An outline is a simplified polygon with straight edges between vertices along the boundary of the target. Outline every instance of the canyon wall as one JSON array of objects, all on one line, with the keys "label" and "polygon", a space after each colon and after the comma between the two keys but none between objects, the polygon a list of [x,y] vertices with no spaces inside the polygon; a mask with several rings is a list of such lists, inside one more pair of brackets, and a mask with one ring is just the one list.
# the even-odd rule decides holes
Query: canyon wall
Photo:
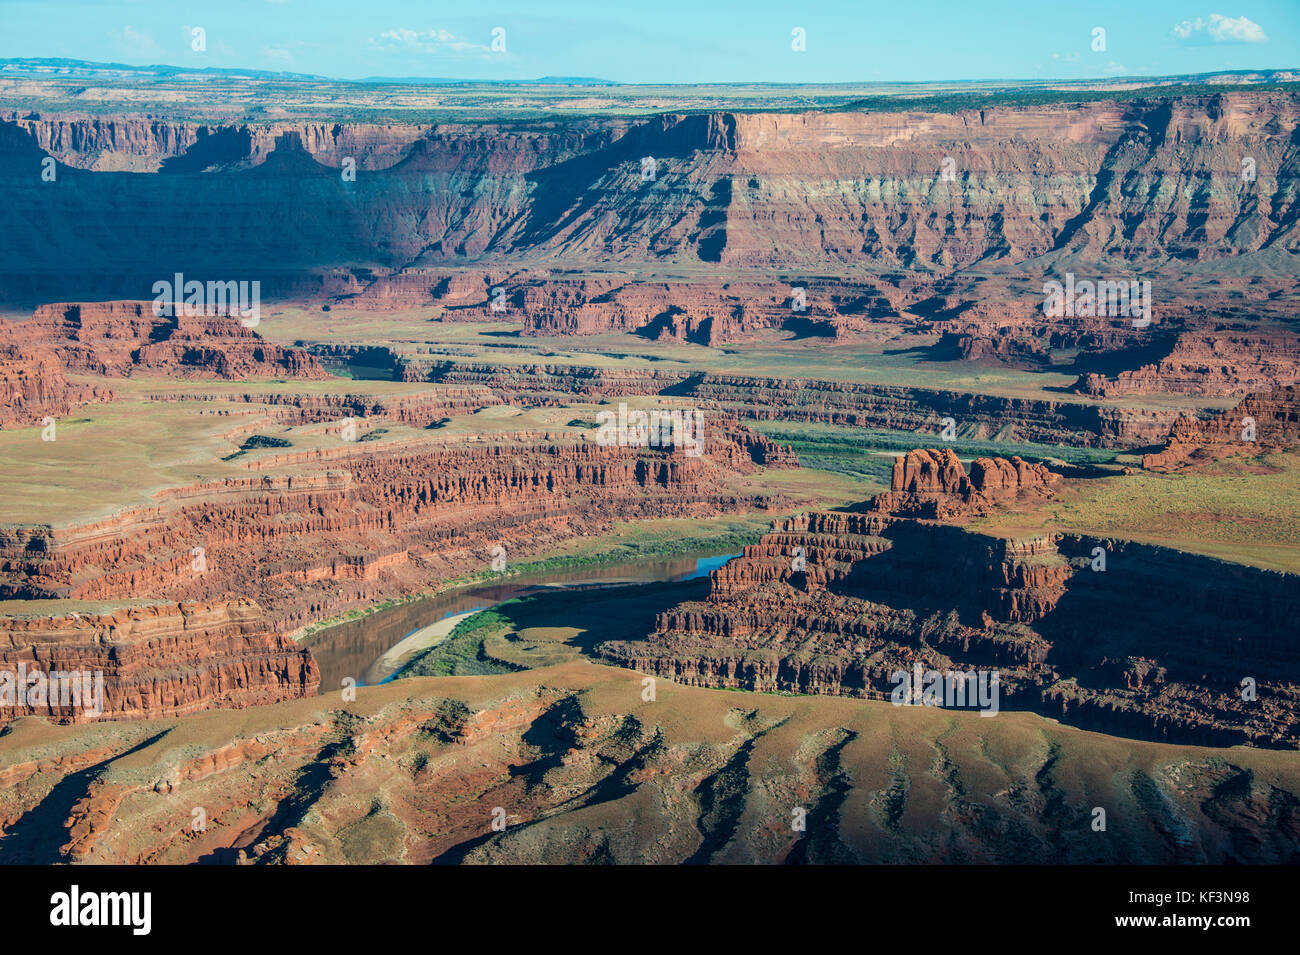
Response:
[{"label": "canyon wall", "polygon": [[71,383],[66,376],[130,377],[137,370],[180,378],[217,378],[229,380],[268,378],[326,379],[327,375],[313,356],[300,348],[288,348],[269,342],[230,314],[199,316],[155,316],[151,302],[54,303],[38,307],[31,319],[0,322],[0,427],[32,425],[48,416],[58,419],[83,405],[114,400],[115,393],[103,384]]},{"label": "canyon wall", "polygon": [[[201,280],[260,280],[268,297],[381,309],[428,308],[442,320],[510,321],[532,336],[621,332],[707,344],[741,341],[764,329],[835,338],[895,330],[937,336],[934,357],[1070,370],[1085,395],[1236,395],[1297,381],[1293,259],[1297,251],[1297,95],[1283,91],[1225,89],[1218,93],[948,112],[667,113],[640,118],[587,117],[466,124],[267,123],[220,126],[109,116],[0,114],[0,170],[11,228],[0,236],[0,300],[35,305],[59,296],[144,298],[155,281],[179,271]],[[1044,317],[1042,286],[1068,271],[1087,281],[1149,280],[1157,319],[1141,329],[1117,315]],[[161,361],[187,363],[169,343],[152,349]],[[56,161],[54,181],[41,179],[45,159]]]},{"label": "canyon wall", "polygon": [[[703,430],[699,452],[667,442],[649,447],[602,447],[589,432],[472,434],[261,455],[246,462],[247,476],[157,491],[151,506],[127,508],[102,519],[64,525],[6,525],[0,529],[0,599],[10,600],[0,618],[0,674],[26,670],[83,670],[102,674],[106,699],[100,718],[137,718],[280,701],[315,692],[320,677],[309,651],[297,648],[286,633],[343,612],[427,590],[447,581],[498,572],[496,557],[515,562],[576,536],[601,534],[618,521],[673,517],[711,517],[787,504],[778,494],[730,489],[736,477],[767,467],[798,467],[791,451],[717,414]],[[417,425],[457,408],[454,389],[444,402],[427,394],[365,404],[354,396],[254,396],[285,422],[336,420],[338,412],[381,412]],[[48,599],[147,603],[151,606],[81,613],[29,614],[23,602]],[[9,706],[0,719],[34,712],[64,720],[86,718],[78,708]],[[460,400],[490,405],[485,396],[469,390]]]},{"label": "canyon wall", "polygon": [[[1300,740],[1299,588],[1295,575],[1266,571],[1153,546],[1054,533],[1021,540],[1002,540],[913,514],[925,512],[915,499],[950,497],[957,508],[976,482],[942,452],[918,452],[896,466],[894,488],[857,513],[817,512],[779,522],[760,542],[712,575],[709,597],[665,611],[647,640],[604,643],[599,652],[624,665],[693,685],[890,699],[898,671],[999,672],[1002,709],[1027,709],[1106,733],[1211,745],[1237,743],[1290,747]],[[1036,473],[1014,493],[1049,493]],[[996,461],[996,472],[1008,477],[1025,469]],[[980,481],[990,487],[987,463]]]},{"label": "canyon wall", "polygon": [[1258,309],[1253,328],[1245,320],[1233,326],[1219,325],[1218,329],[1204,330],[1193,328],[1175,332],[1167,354],[1155,361],[1117,372],[1112,377],[1099,373],[1084,373],[1074,386],[1079,392],[1100,397],[1146,394],[1228,395],[1243,396],[1248,393],[1296,384],[1300,379],[1300,335],[1289,321],[1284,325],[1259,322]]},{"label": "canyon wall", "polygon": [[[61,722],[85,722],[101,719],[148,719],[192,713],[216,707],[244,707],[315,695],[320,676],[311,654],[270,626],[261,608],[248,599],[211,602],[163,603],[84,613],[64,612],[49,616],[0,616],[0,674],[40,674],[46,681],[38,695],[20,680],[17,693],[0,708],[0,724],[31,714]],[[58,674],[77,674],[58,682]]]},{"label": "canyon wall", "polygon": [[985,437],[1014,435],[1019,440],[1075,446],[1116,447],[1153,444],[1166,438],[1179,413],[1173,409],[1104,405],[1081,399],[1059,401],[1007,397],[960,391],[806,378],[774,378],[706,372],[685,372],[536,364],[500,365],[467,361],[423,361],[396,357],[403,379],[489,388],[507,401],[548,405],[574,400],[639,395],[657,395],[693,399],[743,417],[761,420],[809,422],[868,428],[938,431],[943,417],[954,417],[963,436]]},{"label": "canyon wall", "polygon": [[274,377],[321,379],[328,377],[313,357],[301,349],[282,347],[267,341],[232,313],[201,315],[155,315],[153,301],[117,301],[109,302],[61,303],[38,306],[32,319],[0,325],[0,335],[20,344],[33,344],[54,352],[69,372],[123,378],[137,369],[187,378],[219,378],[229,380]]},{"label": "canyon wall", "polygon": [[359,169],[369,171],[391,167],[406,155],[415,143],[434,132],[431,126],[411,124],[320,123],[220,126],[196,123],[160,121],[133,117],[100,117],[65,115],[47,118],[27,112],[0,110],[0,119],[29,134],[39,148],[67,166],[81,170],[109,172],[195,172],[224,167],[247,167],[261,164],[275,148],[278,136],[291,131],[314,157],[327,165],[341,166],[344,156],[354,159]]},{"label": "canyon wall", "polygon": [[126,598],[211,599],[236,592],[257,599],[274,628],[290,629],[365,603],[424,589],[444,579],[487,571],[494,545],[508,545],[510,560],[575,535],[597,533],[617,520],[678,516],[709,516],[770,506],[774,497],[728,491],[729,478],[765,467],[797,467],[793,454],[745,428],[726,424],[704,435],[704,453],[694,458],[683,448],[601,447],[593,441],[530,433],[450,438],[444,443],[364,449],[357,446],[264,456],[251,463],[249,477],[158,492],[155,506],[129,509],[102,520],[68,526],[8,526],[0,534],[0,595],[11,598],[121,599]]},{"label": "canyon wall", "polygon": [[67,416],[77,408],[88,404],[112,400],[115,394],[110,389],[96,385],[70,383],[65,376],[63,363],[56,354],[47,348],[0,343],[0,428],[27,425],[39,422],[48,417],[57,418]]},{"label": "canyon wall", "polygon": [[[1036,107],[1001,107],[941,114],[851,112],[665,114],[641,119],[576,119],[417,128],[287,123],[220,129],[124,120],[28,116],[0,122],[0,170],[14,227],[0,241],[6,294],[31,297],[56,276],[100,283],[94,296],[145,296],[135,284],[183,270],[203,279],[266,277],[270,285],[304,282],[299,273],[373,266],[392,268],[484,259],[496,262],[711,263],[731,270],[840,270],[953,269],[1056,253],[1160,262],[1296,251],[1296,96],[1283,92],[1234,90],[1211,94]],[[109,146],[124,152],[137,169],[159,160],[156,172],[94,172],[111,166]],[[41,181],[41,161],[52,151],[87,168],[58,164],[55,182]],[[359,160],[355,181],[344,180],[338,168],[346,155]],[[1241,176],[1243,157],[1252,157],[1258,176],[1248,181]],[[654,158],[654,178],[642,177],[643,158]],[[98,274],[79,278],[89,260]]]},{"label": "canyon wall", "polygon": [[1174,422],[1169,437],[1162,450],[1142,456],[1143,467],[1152,470],[1169,470],[1185,465],[1202,463],[1236,455],[1265,453],[1300,447],[1300,388],[1293,385],[1263,393],[1249,395],[1233,409],[1210,416],[1182,415]]}]

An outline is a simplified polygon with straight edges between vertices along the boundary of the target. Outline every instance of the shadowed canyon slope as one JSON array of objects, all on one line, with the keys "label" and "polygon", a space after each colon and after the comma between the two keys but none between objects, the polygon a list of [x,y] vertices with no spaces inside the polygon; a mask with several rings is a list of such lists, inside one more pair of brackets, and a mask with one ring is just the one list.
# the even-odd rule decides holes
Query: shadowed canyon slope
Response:
[{"label": "shadowed canyon slope", "polygon": [[[990,722],[977,716],[834,699],[809,700],[703,690],[661,683],[656,701],[644,701],[640,675],[577,662],[540,671],[489,677],[408,680],[367,690],[354,704],[339,706],[335,695],[230,713],[73,729],[26,721],[0,740],[0,862],[323,864],[327,863],[1105,863],[1294,863],[1300,843],[1297,766],[1276,752],[1187,748],[1119,740],[1009,712]],[[1092,828],[1098,808],[1106,811],[1106,831]]]},{"label": "shadowed canyon slope", "polygon": [[[0,172],[8,197],[4,291],[25,296],[24,281],[75,275],[91,263],[99,281],[123,272],[122,284],[180,270],[231,270],[278,279],[285,289],[312,287],[301,273],[358,267],[394,268],[470,260],[560,268],[576,263],[716,264],[733,270],[950,270],[1065,251],[1092,258],[1110,255],[1152,263],[1297,250],[1297,96],[1284,92],[1228,91],[1204,96],[962,111],[949,114],[822,112],[681,115],[424,127],[303,124],[219,127],[119,119],[10,115],[0,128]],[[149,161],[148,173],[91,171],[108,151]],[[59,159],[57,181],[41,181],[42,158]],[[143,297],[145,289],[119,287],[98,294]],[[344,158],[356,163],[355,182],[340,175]],[[1243,179],[1243,160],[1250,157],[1256,177]]]},{"label": "shadowed canyon slope", "polygon": [[[1051,494],[1061,477],[1020,460],[978,459],[967,473],[952,451],[915,451],[897,460],[891,489],[855,513],[811,513],[781,522],[736,560],[714,572],[708,600],[666,610],[646,641],[619,641],[602,647],[608,659],[693,685],[885,699],[898,687],[896,673],[998,671],[1003,708],[1028,709],[1105,732],[1214,746],[1244,742],[1294,748],[1300,729],[1299,607],[1300,579],[1160,548],[1060,533],[1019,540],[998,539],[957,526],[953,519]],[[1258,688],[1258,697],[1242,692],[1243,680]],[[975,707],[973,688],[962,704]]]}]

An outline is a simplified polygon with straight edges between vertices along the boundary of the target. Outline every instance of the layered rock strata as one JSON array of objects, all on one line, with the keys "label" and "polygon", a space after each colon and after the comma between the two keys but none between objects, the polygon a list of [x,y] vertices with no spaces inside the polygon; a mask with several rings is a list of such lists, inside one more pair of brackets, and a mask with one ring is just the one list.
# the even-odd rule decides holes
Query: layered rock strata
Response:
[{"label": "layered rock strata", "polygon": [[792,452],[741,426],[724,423],[704,436],[703,453],[693,457],[686,447],[602,447],[594,441],[524,433],[486,438],[473,435],[438,443],[368,449],[356,445],[260,457],[248,467],[263,474],[159,492],[154,506],[129,509],[103,520],[63,527],[11,526],[0,531],[0,596],[13,597],[208,599],[234,593],[255,597],[274,626],[289,629],[365,602],[422,589],[440,580],[487,571],[495,545],[508,545],[510,561],[577,534],[594,534],[617,520],[678,516],[710,516],[771,506],[775,497],[727,490],[732,478],[764,467],[797,467]]},{"label": "layered rock strata", "polygon": [[1185,415],[1176,420],[1163,450],[1142,456],[1143,467],[1152,470],[1167,470],[1239,455],[1250,455],[1300,447],[1300,387],[1289,386],[1264,393],[1250,395],[1231,410],[1207,418]]},{"label": "layered rock strata", "polygon": [[[114,144],[140,169],[148,156],[166,159],[155,173],[97,172],[60,164],[58,183],[76,182],[57,220],[35,241],[13,237],[0,252],[10,271],[31,281],[86,259],[127,274],[162,275],[177,261],[244,272],[284,272],[345,264],[386,266],[491,260],[488,268],[529,258],[549,262],[714,263],[730,269],[841,271],[869,260],[881,270],[951,271],[1056,252],[1157,262],[1227,258],[1263,249],[1296,251],[1294,195],[1297,96],[1289,91],[1224,90],[1218,93],[929,113],[842,110],[793,113],[706,113],[396,128],[358,124],[272,123],[263,128],[18,115],[0,123],[0,174],[13,181],[9,202],[17,222],[47,210],[50,185],[31,173],[51,151],[72,163],[111,169]],[[338,172],[348,156],[366,173],[348,182]],[[1257,176],[1242,177],[1242,156],[1253,158]],[[106,207],[135,209],[130,217],[102,215]],[[655,159],[655,176],[644,179],[640,162]]]},{"label": "layered rock strata", "polygon": [[97,385],[70,383],[58,358],[47,348],[0,343],[0,428],[30,425],[49,417],[60,418],[85,405],[113,399],[114,393],[108,388]]},{"label": "layered rock strata", "polygon": [[110,302],[50,304],[38,307],[31,320],[7,323],[2,334],[16,344],[40,346],[57,356],[66,371],[110,377],[127,377],[137,369],[185,378],[219,378],[228,380],[274,377],[318,379],[328,377],[314,357],[301,349],[287,348],[268,342],[233,314],[155,316],[152,302],[121,301]]},{"label": "layered rock strata", "polygon": [[1051,401],[937,389],[807,378],[776,378],[706,372],[660,371],[656,369],[611,369],[576,365],[542,364],[496,365],[478,362],[409,360],[402,365],[403,380],[488,388],[508,403],[558,405],[574,401],[634,395],[657,395],[701,401],[741,417],[760,420],[822,423],[853,427],[938,432],[944,417],[953,417],[964,437],[990,438],[997,435],[1041,443],[1096,447],[1119,447],[1154,444],[1166,438],[1179,413],[1174,409],[1103,405],[1083,400]]},{"label": "layered rock strata", "polygon": [[[977,482],[944,455],[902,459],[894,475],[903,486],[859,513],[817,512],[779,523],[743,556],[713,573],[707,600],[685,603],[660,615],[655,632],[643,641],[610,642],[600,649],[608,658],[636,669],[694,685],[885,699],[897,688],[896,673],[998,671],[1003,709],[1027,709],[1112,734],[1207,744],[1249,743],[1290,748],[1300,741],[1300,581],[1293,576],[1130,542],[1054,534],[1026,540],[1002,540],[929,519],[902,516],[945,494],[960,509]],[[979,479],[986,489],[1019,475],[1027,472],[999,461]],[[1034,494],[1041,485],[1036,468],[1026,485]]]},{"label": "layered rock strata", "polygon": [[100,719],[141,719],[180,715],[217,707],[245,707],[315,695],[320,676],[311,654],[271,627],[260,607],[248,599],[210,602],[161,603],[94,612],[0,617],[0,681],[15,677],[10,696],[0,708],[0,724],[22,716],[43,716],[59,722],[88,722]]},{"label": "layered rock strata", "polygon": [[917,449],[896,458],[891,477],[891,491],[873,498],[870,508],[882,512],[937,519],[976,516],[994,507],[1050,496],[1052,488],[1061,482],[1061,476],[1041,464],[1026,462],[1016,455],[1009,459],[982,457],[973,460],[968,473],[952,449],[933,450]]}]

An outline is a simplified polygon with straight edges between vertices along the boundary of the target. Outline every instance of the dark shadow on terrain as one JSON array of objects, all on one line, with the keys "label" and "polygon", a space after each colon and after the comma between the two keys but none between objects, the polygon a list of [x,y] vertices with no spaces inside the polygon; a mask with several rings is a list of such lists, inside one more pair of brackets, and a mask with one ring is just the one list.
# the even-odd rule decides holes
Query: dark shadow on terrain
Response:
[{"label": "dark shadow on terrain", "polygon": [[786,319],[782,324],[782,329],[792,333],[792,340],[801,340],[809,338],[833,338],[837,335],[834,323],[829,321],[813,319],[803,316],[796,316]]},{"label": "dark shadow on terrain", "polygon": [[247,128],[223,128],[214,131],[204,128],[199,130],[196,142],[180,155],[163,160],[158,171],[162,173],[198,173],[210,168],[223,166],[248,160],[252,152],[252,134]]},{"label": "dark shadow on terrain", "polygon": [[[651,340],[658,340],[665,337],[673,337],[671,333],[676,317],[686,315],[685,310],[678,306],[673,305],[651,318],[649,322],[634,331],[637,336]],[[701,337],[697,334],[693,335],[687,335],[687,341],[695,340]]]},{"label": "dark shadow on terrain", "polygon": [[588,656],[601,659],[594,649],[601,643],[612,640],[640,641],[653,632],[656,615],[680,602],[703,599],[708,594],[709,578],[701,577],[690,581],[660,582],[536,595],[497,610],[512,620],[519,629],[538,627],[573,628],[580,632],[566,642]]},{"label": "dark shadow on terrain", "polygon": [[[574,698],[569,698],[554,706],[536,720],[525,734],[526,741],[538,746],[549,755],[512,771],[512,775],[526,775],[530,786],[544,786],[543,775],[550,769],[562,765],[564,755],[574,749],[577,738],[568,727],[573,722],[584,717]],[[634,792],[640,784],[629,781],[631,777],[645,768],[648,760],[663,747],[662,737],[656,732],[649,742],[634,749],[627,759],[616,763],[609,774],[575,796],[546,808],[544,818],[511,826],[506,832],[522,830],[561,811],[570,811],[587,808],[620,799]],[[433,865],[454,865],[462,863],[471,851],[503,835],[497,832],[490,832],[453,846],[432,860]],[[641,733],[643,727],[634,717],[626,716],[616,736],[625,737],[629,743]],[[607,860],[602,859],[590,860],[586,863]]]},{"label": "dark shadow on terrain", "polygon": [[[1135,370],[1146,365],[1157,364],[1169,356],[1177,343],[1178,329],[1153,330],[1129,347],[1107,351],[1080,352],[1071,364],[1053,367],[1056,371],[1077,374],[1100,374],[1113,377],[1122,372]],[[1141,330],[1133,329],[1135,336],[1141,334]]]},{"label": "dark shadow on terrain", "polygon": [[701,372],[692,374],[678,382],[667,386],[657,393],[662,396],[692,397],[705,379],[706,373]]},{"label": "dark shadow on terrain", "polygon": [[[308,760],[295,777],[290,794],[279,803],[274,813],[252,837],[244,837],[240,842],[250,845],[301,824],[307,813],[318,800],[333,776],[332,762],[336,756],[343,755],[352,748],[351,736],[346,736],[342,739],[332,741],[324,746]],[[197,860],[199,865],[234,865],[237,861],[242,845],[218,848]]]},{"label": "dark shadow on terrain", "polygon": [[702,261],[719,263],[727,242],[727,214],[732,198],[732,177],[721,177],[714,185],[709,194],[705,209],[701,212],[698,223],[699,230],[697,234],[697,254]]},{"label": "dark shadow on terrain", "polygon": [[[681,118],[656,117],[632,127],[628,132],[605,147],[530,173],[525,177],[531,188],[531,198],[517,243],[522,246],[545,244],[597,205],[608,201],[607,177],[623,164],[639,164],[643,157],[652,156],[659,160],[688,157],[709,146],[711,117],[706,114]],[[734,118],[724,132],[729,138],[728,145],[734,148]]]},{"label": "dark shadow on terrain", "polygon": [[577,745],[578,739],[572,728],[582,720],[581,707],[575,697],[568,697],[541,713],[521,736],[523,742],[545,754],[538,759],[522,765],[510,767],[510,776],[522,779],[528,788],[541,785],[547,772],[562,765],[565,753]]},{"label": "dark shadow on terrain", "polygon": [[787,865],[828,864],[852,864],[858,862],[850,848],[841,841],[839,833],[842,808],[852,788],[852,777],[842,765],[842,753],[845,746],[856,738],[856,733],[846,732],[843,738],[818,756],[815,761],[815,770],[821,788],[805,819],[806,827],[804,834],[792,848],[783,861]]},{"label": "dark shadow on terrain", "polygon": [[760,732],[743,743],[722,768],[702,781],[694,791],[701,805],[697,824],[701,833],[702,841],[696,851],[682,862],[686,865],[707,865],[735,836],[750,788],[749,764],[755,744],[765,734]]},{"label": "dark shadow on terrain", "polygon": [[393,349],[383,346],[345,346],[340,348],[309,346],[309,351],[318,358],[327,369],[336,368],[346,369],[354,380],[401,380],[402,362]]},{"label": "dark shadow on terrain", "polygon": [[1050,468],[1070,480],[1092,480],[1109,477],[1114,477],[1121,472],[1114,467],[1088,464],[1053,463]]},{"label": "dark shadow on terrain", "polygon": [[127,750],[112,756],[79,772],[66,776],[58,782],[38,805],[29,810],[10,827],[0,843],[0,865],[51,865],[66,862],[60,851],[69,836],[65,825],[74,806],[85,797],[91,784],[115,761],[147,748],[167,734],[165,730],[144,740]]},{"label": "dark shadow on terrain", "polygon": [[[218,173],[199,171],[235,157],[235,150],[247,132],[218,133],[200,140],[186,154],[165,163],[165,174],[84,171],[56,164],[56,184],[40,181],[44,153],[29,135],[9,124],[0,124],[0,187],[4,187],[12,234],[32,235],[6,244],[6,275],[29,276],[19,288],[57,285],[62,299],[149,298],[154,280],[177,272],[198,281],[239,279],[262,281],[262,303],[309,288],[320,290],[319,270],[375,260],[374,222],[359,213],[393,182],[391,174],[369,174],[355,182],[343,182],[338,171],[316,162],[296,135],[281,135],[263,163],[254,167],[228,166]],[[57,190],[59,214],[50,219],[51,190]]]}]

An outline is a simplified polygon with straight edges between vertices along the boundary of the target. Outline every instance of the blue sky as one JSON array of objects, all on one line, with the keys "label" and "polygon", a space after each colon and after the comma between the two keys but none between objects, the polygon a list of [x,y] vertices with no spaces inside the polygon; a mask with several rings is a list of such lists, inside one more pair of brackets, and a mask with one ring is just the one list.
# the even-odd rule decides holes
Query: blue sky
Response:
[{"label": "blue sky", "polygon": [[[378,0],[0,0],[0,57],[60,57],[129,63],[252,68],[313,73],[345,78],[369,76],[428,76],[479,79],[525,79],[548,75],[597,77],[627,82],[827,82],[989,79],[1056,79],[1300,67],[1300,0],[1125,0],[1118,2],[1059,2],[1055,0],[892,0],[645,0],[463,0],[459,2]],[[195,27],[204,30],[205,51],[192,50]],[[1094,50],[1094,29],[1104,29],[1105,50]],[[803,30],[805,50],[793,50],[795,28]]]}]

